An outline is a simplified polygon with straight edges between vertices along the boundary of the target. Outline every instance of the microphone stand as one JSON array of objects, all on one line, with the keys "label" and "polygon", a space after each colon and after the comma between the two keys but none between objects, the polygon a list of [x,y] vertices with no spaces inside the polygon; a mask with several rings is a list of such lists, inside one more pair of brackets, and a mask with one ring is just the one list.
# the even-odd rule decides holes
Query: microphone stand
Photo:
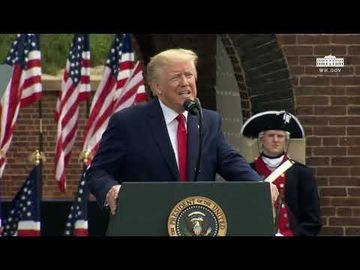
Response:
[{"label": "microphone stand", "polygon": [[199,135],[198,152],[196,166],[194,178],[193,182],[197,181],[198,175],[200,171],[201,156],[202,150],[202,138],[203,136],[202,127],[203,113],[200,101],[197,97],[195,101],[198,109],[198,114],[197,112],[199,126],[198,127]]}]

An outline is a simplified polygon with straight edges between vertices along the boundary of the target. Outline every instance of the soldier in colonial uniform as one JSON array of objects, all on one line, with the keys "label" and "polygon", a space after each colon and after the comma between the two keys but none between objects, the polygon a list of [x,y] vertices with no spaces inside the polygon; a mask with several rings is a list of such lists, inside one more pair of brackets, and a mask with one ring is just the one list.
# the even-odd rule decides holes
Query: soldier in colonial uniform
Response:
[{"label": "soldier in colonial uniform", "polygon": [[244,136],[258,139],[259,151],[260,154],[254,162],[250,164],[266,181],[271,182],[277,186],[280,194],[278,201],[274,204],[276,215],[275,221],[278,231],[277,235],[290,236],[313,236],[318,234],[321,228],[320,205],[317,187],[312,170],[305,165],[291,159],[287,153],[289,145],[290,138],[304,138],[304,130],[297,118],[293,115],[284,111],[266,111],[253,116],[244,123],[241,132]]}]

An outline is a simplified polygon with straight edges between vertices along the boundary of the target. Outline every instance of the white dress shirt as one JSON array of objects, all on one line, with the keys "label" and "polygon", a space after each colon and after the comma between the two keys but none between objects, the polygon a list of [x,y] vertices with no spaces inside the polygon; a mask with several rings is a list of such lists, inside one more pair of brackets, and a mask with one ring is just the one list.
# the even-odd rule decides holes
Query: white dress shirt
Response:
[{"label": "white dress shirt", "polygon": [[[177,145],[178,147],[177,138],[177,134],[178,122],[176,118],[179,114],[173,110],[165,105],[164,102],[163,104],[159,98],[159,102],[165,119],[167,129],[170,139],[175,155],[176,161],[179,168]],[[188,114],[187,110],[182,113],[185,117],[187,124],[187,118]],[[187,129],[187,125],[185,125],[186,130]]]}]

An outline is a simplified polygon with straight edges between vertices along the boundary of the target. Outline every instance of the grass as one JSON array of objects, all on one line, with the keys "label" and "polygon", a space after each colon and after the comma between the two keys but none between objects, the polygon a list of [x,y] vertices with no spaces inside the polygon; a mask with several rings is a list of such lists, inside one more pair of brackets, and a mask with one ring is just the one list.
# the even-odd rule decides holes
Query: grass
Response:
[{"label": "grass", "polygon": [[[47,74],[56,75],[59,71],[65,67],[66,60],[67,56],[73,36],[73,34],[40,34],[40,43],[42,58],[42,71]],[[110,47],[114,37],[114,34],[90,34],[91,67],[102,65],[105,63],[108,53]],[[17,34],[0,34],[0,62],[2,63],[6,56]]]}]

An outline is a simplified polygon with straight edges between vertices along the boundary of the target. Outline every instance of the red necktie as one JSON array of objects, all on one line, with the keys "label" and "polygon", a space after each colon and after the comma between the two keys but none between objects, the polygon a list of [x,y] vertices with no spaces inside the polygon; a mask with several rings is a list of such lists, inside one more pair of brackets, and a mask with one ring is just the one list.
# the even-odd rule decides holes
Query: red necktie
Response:
[{"label": "red necktie", "polygon": [[178,157],[179,167],[180,181],[187,181],[187,137],[185,125],[185,117],[183,114],[179,114],[176,118],[178,122],[177,136],[178,148]]}]

